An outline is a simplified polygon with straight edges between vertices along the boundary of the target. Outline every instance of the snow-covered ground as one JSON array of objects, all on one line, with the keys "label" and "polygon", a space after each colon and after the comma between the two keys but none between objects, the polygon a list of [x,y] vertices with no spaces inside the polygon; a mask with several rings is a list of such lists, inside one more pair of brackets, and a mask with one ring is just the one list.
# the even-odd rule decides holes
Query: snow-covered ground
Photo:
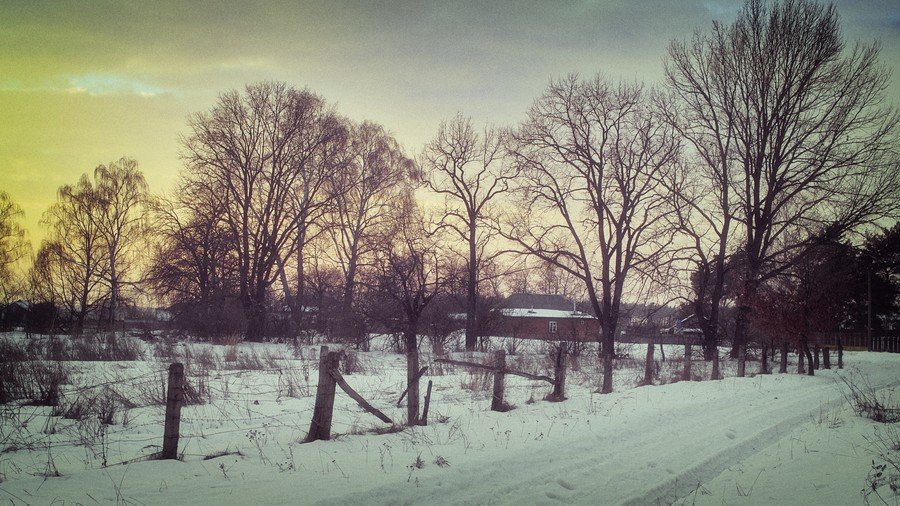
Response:
[{"label": "snow-covered ground", "polygon": [[[543,402],[550,385],[507,375],[507,400],[516,407],[507,413],[490,412],[490,375],[433,363],[423,382],[434,381],[429,425],[396,431],[364,411],[339,390],[336,401],[333,440],[301,444],[309,427],[317,377],[318,346],[250,345],[231,347],[190,344],[187,365],[191,383],[206,403],[183,408],[181,461],[142,461],[161,445],[164,407],[156,403],[172,352],[184,361],[184,346],[172,350],[143,344],[147,360],[114,362],[67,362],[72,370],[63,405],[90,394],[138,407],[116,411],[113,425],[101,425],[94,416],[76,420],[51,415],[52,408],[13,403],[0,407],[0,500],[18,503],[246,504],[293,503],[363,504],[412,503],[745,504],[863,504],[873,462],[880,464],[877,445],[893,427],[856,416],[849,408],[841,375],[864,379],[887,396],[900,385],[900,355],[854,352],[845,354],[846,369],[819,371],[815,377],[781,374],[635,387],[643,372],[643,345],[625,349],[635,358],[617,361],[615,394],[594,394],[600,376],[596,362],[588,352],[569,373],[566,402]],[[406,410],[396,402],[405,385],[405,358],[376,344],[377,351],[357,354],[356,372],[344,375],[350,385],[394,420],[402,423]],[[550,364],[533,341],[506,360],[511,368],[545,375]],[[681,368],[679,347],[668,347],[660,375],[665,381],[677,377]],[[887,484],[877,491],[887,503],[897,503]],[[486,360],[489,355],[454,353],[457,359]],[[709,375],[706,363],[694,362],[695,376]],[[723,361],[723,369],[729,377],[733,363]]]}]

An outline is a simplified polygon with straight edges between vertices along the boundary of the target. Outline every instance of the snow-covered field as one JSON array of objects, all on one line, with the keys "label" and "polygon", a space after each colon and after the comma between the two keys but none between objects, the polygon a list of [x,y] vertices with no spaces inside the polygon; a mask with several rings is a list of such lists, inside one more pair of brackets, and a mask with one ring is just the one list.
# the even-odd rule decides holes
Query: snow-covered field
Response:
[{"label": "snow-covered field", "polygon": [[[874,465],[880,465],[879,441],[891,442],[893,426],[858,417],[850,408],[841,375],[874,386],[887,398],[900,384],[900,355],[847,352],[845,370],[820,370],[815,377],[778,374],[715,381],[669,382],[681,372],[680,348],[668,347],[660,375],[666,385],[635,387],[643,371],[643,345],[621,350],[635,358],[617,361],[615,394],[594,394],[601,374],[589,351],[569,371],[566,402],[543,402],[550,385],[508,375],[506,400],[516,408],[504,413],[489,411],[491,375],[432,363],[426,350],[422,364],[431,366],[422,383],[435,382],[428,426],[395,430],[364,411],[339,389],[334,408],[334,440],[301,444],[309,428],[317,378],[318,344],[296,347],[280,344],[217,346],[196,343],[170,346],[142,343],[144,361],[64,362],[71,374],[63,390],[63,407],[113,399],[112,425],[101,424],[95,415],[65,418],[61,409],[14,402],[0,407],[0,500],[18,504],[78,503],[175,504],[345,503],[350,504],[412,503],[747,504],[848,504],[898,502],[887,484],[865,497]],[[356,354],[356,365],[344,377],[353,388],[398,423],[405,418],[405,406],[396,403],[405,386],[405,358],[378,341],[371,352]],[[186,362],[189,381],[203,403],[186,406],[182,411],[180,461],[144,460],[161,446],[164,408],[160,402],[166,367],[175,359]],[[507,358],[509,368],[546,374],[551,364],[535,342]],[[453,353],[454,359],[487,360],[488,354]],[[694,362],[695,376],[708,375],[706,363]],[[723,371],[730,377],[734,365],[724,360]],[[22,343],[24,336],[12,334],[3,338]]]}]

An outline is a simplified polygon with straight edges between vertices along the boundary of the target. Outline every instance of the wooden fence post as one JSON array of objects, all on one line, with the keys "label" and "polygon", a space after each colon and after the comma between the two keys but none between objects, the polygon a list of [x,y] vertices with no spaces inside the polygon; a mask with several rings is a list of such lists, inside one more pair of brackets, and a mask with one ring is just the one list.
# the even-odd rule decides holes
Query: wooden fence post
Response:
[{"label": "wooden fence post", "polygon": [[560,402],[566,399],[565,394],[566,369],[567,349],[567,344],[564,342],[560,342],[556,354],[554,366],[554,380],[552,393],[546,399],[553,402]]},{"label": "wooden fence post", "polygon": [[433,383],[430,379],[427,386],[422,415],[419,421],[419,425],[423,426],[427,426],[427,419],[429,411],[432,388]]},{"label": "wooden fence post", "polygon": [[645,365],[644,378],[642,384],[645,385],[653,385],[653,374],[655,366],[654,359],[654,353],[655,345],[651,339],[647,346]]},{"label": "wooden fence post", "polygon": [[828,347],[824,347],[822,351],[823,364],[823,368],[826,369],[831,369],[830,354],[830,348]]},{"label": "wooden fence post", "polygon": [[841,338],[840,340],[840,336],[837,341],[838,355],[838,367],[839,369],[843,369],[843,348]]},{"label": "wooden fence post", "polygon": [[505,351],[501,349],[495,352],[494,371],[494,381],[492,399],[491,410],[496,411],[507,411],[507,407],[504,401],[504,381],[506,365],[506,358]]},{"label": "wooden fence post", "polygon": [[691,381],[691,363],[692,348],[690,344],[684,344],[684,357],[683,362],[682,381]]},{"label": "wooden fence post", "polygon": [[173,363],[169,366],[164,432],[164,438],[161,456],[162,459],[177,459],[177,454],[179,438],[180,418],[181,408],[183,401],[184,367],[182,363]]},{"label": "wooden fence post", "polygon": [[327,346],[322,346],[320,351],[319,374],[315,403],[311,425],[305,442],[311,442],[317,440],[329,440],[330,437],[336,386],[336,380],[330,373],[332,369],[336,371],[339,364],[339,353],[329,351]]}]

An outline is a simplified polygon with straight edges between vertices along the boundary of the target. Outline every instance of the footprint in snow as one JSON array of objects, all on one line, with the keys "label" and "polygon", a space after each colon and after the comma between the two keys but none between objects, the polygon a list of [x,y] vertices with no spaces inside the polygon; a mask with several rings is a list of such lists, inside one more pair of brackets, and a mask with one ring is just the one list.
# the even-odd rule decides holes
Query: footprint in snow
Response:
[{"label": "footprint in snow", "polygon": [[562,487],[568,490],[574,490],[576,487],[571,483],[561,478],[557,480],[557,483]]},{"label": "footprint in snow", "polygon": [[730,429],[726,431],[725,435],[728,439],[732,439],[732,440],[736,438],[736,432],[733,430]]},{"label": "footprint in snow", "polygon": [[548,491],[545,493],[548,498],[557,501],[565,501],[565,498],[555,493]]}]

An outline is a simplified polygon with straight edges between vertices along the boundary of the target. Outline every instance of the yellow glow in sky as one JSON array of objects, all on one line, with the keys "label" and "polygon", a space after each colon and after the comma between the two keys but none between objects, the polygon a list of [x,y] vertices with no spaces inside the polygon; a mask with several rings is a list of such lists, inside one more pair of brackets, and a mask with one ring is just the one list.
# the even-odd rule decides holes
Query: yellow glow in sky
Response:
[{"label": "yellow glow in sky", "polygon": [[[139,161],[153,192],[167,192],[179,171],[179,136],[185,133],[187,115],[212,107],[218,93],[260,80],[283,80],[297,87],[309,87],[354,120],[370,119],[384,124],[414,156],[434,134],[440,121],[460,112],[482,122],[510,125],[520,120],[551,77],[576,72],[657,82],[662,75],[662,62],[669,39],[689,37],[695,28],[707,30],[712,19],[730,20],[742,2],[691,0],[634,2],[627,0],[548,2],[418,3],[328,2],[162,2],[44,2],[0,1],[0,184],[26,211],[26,225],[35,244],[44,234],[37,223],[61,184],[71,183],[97,165],[127,156]],[[836,2],[848,39],[882,40],[882,61],[891,66],[900,61],[900,6],[892,1],[846,2]],[[888,94],[896,104],[900,85],[895,74]]]}]

